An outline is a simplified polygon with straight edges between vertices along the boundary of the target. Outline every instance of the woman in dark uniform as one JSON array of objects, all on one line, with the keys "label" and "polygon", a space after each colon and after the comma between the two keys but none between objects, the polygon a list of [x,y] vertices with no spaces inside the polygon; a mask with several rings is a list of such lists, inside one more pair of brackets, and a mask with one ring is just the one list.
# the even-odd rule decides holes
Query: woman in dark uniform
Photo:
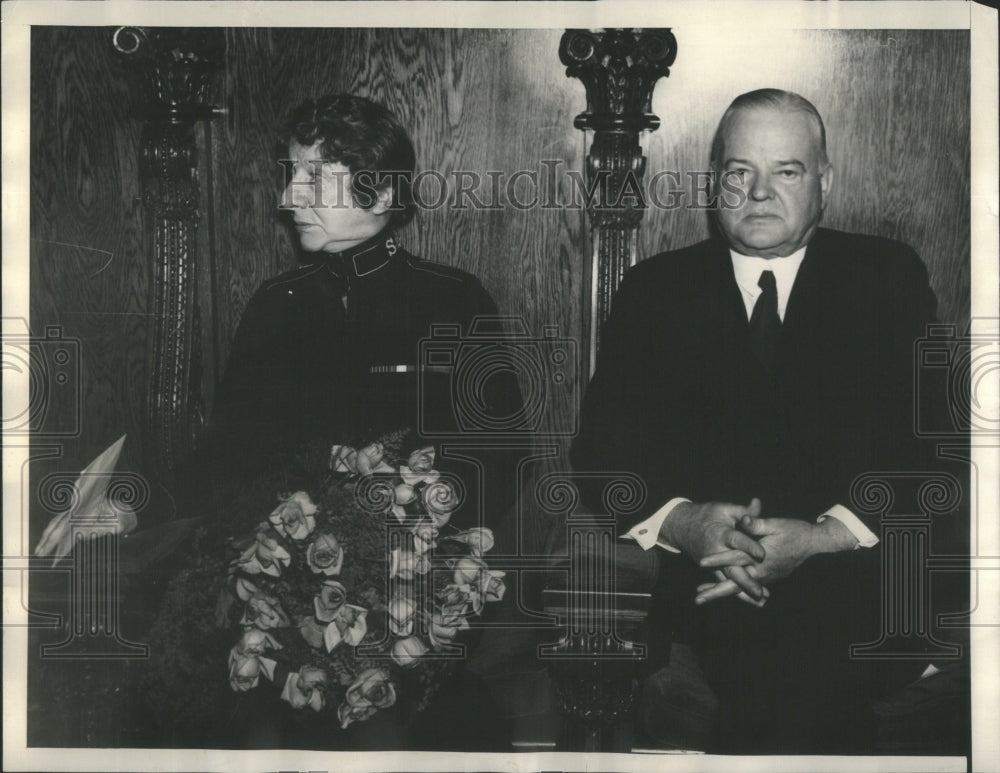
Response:
[{"label": "woman in dark uniform", "polygon": [[[359,96],[335,95],[302,104],[293,111],[285,131],[287,183],[282,201],[305,253],[304,265],[265,282],[252,297],[240,322],[217,398],[214,433],[223,455],[246,471],[278,443],[295,445],[315,437],[366,442],[387,431],[422,426],[454,426],[449,373],[427,371],[420,359],[420,340],[431,336],[433,324],[457,325],[465,336],[476,317],[497,317],[496,305],[477,279],[462,271],[415,257],[401,246],[394,232],[411,218],[415,208],[410,186],[415,164],[414,148],[405,130],[385,108]],[[486,381],[485,410],[501,415],[515,414],[521,403],[516,379],[500,377]]]},{"label": "woman in dark uniform", "polygon": [[[265,282],[252,297],[239,324],[217,400],[212,430],[211,473],[224,489],[266,474],[275,457],[313,440],[363,445],[390,431],[433,426],[437,431],[456,429],[449,369],[426,368],[420,357],[420,342],[433,334],[432,325],[447,325],[465,337],[478,317],[477,332],[499,332],[496,305],[477,279],[459,270],[417,258],[400,246],[395,231],[413,216],[414,203],[410,188],[416,157],[408,134],[383,106],[353,95],[331,95],[295,108],[285,130],[287,183],[281,200],[306,256],[302,266]],[[266,702],[235,719],[235,744],[370,749],[407,748],[505,751],[507,747],[503,725],[490,713],[485,694],[472,676],[460,670],[443,688],[425,712],[413,718],[387,711],[342,733],[314,733],[300,723],[281,721]],[[480,409],[499,416],[516,415],[522,404],[514,374],[501,373],[485,380]],[[452,523],[462,528],[479,525],[477,486],[467,467],[451,469],[439,456],[438,469],[462,476],[467,486],[466,506],[453,513]],[[513,482],[490,488],[510,495],[490,499],[500,512],[515,496]]]}]

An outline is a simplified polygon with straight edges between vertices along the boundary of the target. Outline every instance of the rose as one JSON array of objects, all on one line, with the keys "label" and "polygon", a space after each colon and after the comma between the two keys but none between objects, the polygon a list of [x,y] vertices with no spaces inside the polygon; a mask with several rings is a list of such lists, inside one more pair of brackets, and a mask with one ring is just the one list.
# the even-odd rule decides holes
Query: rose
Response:
[{"label": "rose", "polygon": [[221,628],[228,628],[231,622],[231,611],[237,599],[246,603],[259,590],[256,584],[248,578],[236,574],[236,564],[230,566],[230,574],[228,587],[221,589],[215,612],[215,622]]},{"label": "rose", "polygon": [[486,602],[502,600],[505,590],[505,582],[501,579],[505,576],[505,572],[490,570],[481,575],[479,588],[483,598]]},{"label": "rose", "polygon": [[432,615],[428,633],[432,644],[436,649],[440,649],[454,639],[459,630],[469,629],[469,624],[464,614],[453,611],[447,611],[443,609],[435,611]]},{"label": "rose", "polygon": [[464,615],[468,608],[476,605],[475,598],[478,594],[472,586],[451,584],[447,586],[439,593],[442,609],[446,614],[455,615]]},{"label": "rose", "polygon": [[346,588],[340,582],[328,580],[324,582],[319,594],[314,597],[315,620],[325,623],[332,622],[335,618],[336,614],[346,602]]},{"label": "rose", "polygon": [[375,714],[378,709],[374,705],[352,706],[346,703],[342,703],[338,708],[338,719],[341,724],[341,728],[345,729],[353,722],[365,721]]},{"label": "rose", "polygon": [[[230,655],[229,664],[229,681],[233,691],[247,691],[257,686],[262,671],[267,673],[262,662],[257,656],[236,655],[234,648]],[[273,667],[269,674],[269,678],[273,678]]]},{"label": "rose", "polygon": [[472,584],[477,583],[481,574],[487,570],[487,566],[484,561],[476,557],[466,556],[458,560],[454,566],[454,584],[459,585]]},{"label": "rose", "polygon": [[400,523],[405,522],[408,516],[403,506],[411,503],[417,499],[417,493],[413,486],[405,483],[401,483],[395,486],[393,496],[393,503],[390,509],[393,514]]},{"label": "rose", "polygon": [[372,705],[356,706],[351,706],[346,703],[342,703],[338,708],[338,720],[340,721],[342,730],[347,728],[352,722],[358,722],[367,720],[376,713],[377,707]]},{"label": "rose", "polygon": [[315,540],[308,546],[306,553],[306,560],[313,573],[331,576],[339,574],[343,563],[344,553],[336,537],[328,533],[324,533],[317,536]]},{"label": "rose", "polygon": [[486,564],[482,559],[472,556],[467,556],[458,560],[454,565],[454,574],[453,579],[454,585],[463,588],[469,587],[469,596],[474,611],[480,612],[484,603],[488,601],[496,601],[502,599],[505,592],[505,587],[503,579],[505,572],[489,570]]},{"label": "rose", "polygon": [[356,474],[356,450],[350,447],[341,445],[332,445],[329,466],[334,472]]},{"label": "rose", "polygon": [[352,706],[361,706],[370,705],[380,709],[388,708],[394,704],[396,699],[393,683],[389,681],[389,672],[383,669],[373,667],[361,672],[345,693],[345,701]]},{"label": "rose", "polygon": [[384,446],[380,443],[373,443],[363,448],[357,452],[357,469],[360,474],[364,476],[374,473],[385,472],[396,472],[393,468],[383,461],[385,453]]},{"label": "rose", "polygon": [[241,621],[241,625],[252,625],[262,630],[280,627],[286,627],[290,624],[290,620],[282,608],[277,598],[262,592],[256,592],[249,598],[244,615]]},{"label": "rose", "polygon": [[432,521],[424,520],[415,525],[411,530],[414,540],[414,551],[418,554],[423,554],[433,548],[437,547],[436,539],[438,535],[438,528]]},{"label": "rose", "polygon": [[365,476],[375,473],[390,472],[396,471],[384,461],[384,446],[379,443],[373,443],[357,451],[349,446],[334,445],[331,450],[330,467],[336,472],[354,474]]},{"label": "rose", "polygon": [[262,656],[267,649],[280,649],[281,645],[269,634],[263,631],[251,628],[244,631],[241,641],[231,649],[229,660],[229,672],[231,688],[235,691],[246,691],[257,686],[262,671],[272,681],[277,661]]},{"label": "rose", "polygon": [[435,450],[433,446],[428,446],[410,453],[407,464],[400,466],[400,475],[406,484],[413,485],[420,483],[435,483],[439,478],[441,474],[433,469],[435,458]]},{"label": "rose", "polygon": [[352,722],[365,720],[372,716],[377,710],[387,708],[393,705],[396,698],[394,689],[386,670],[377,668],[369,668],[359,674],[355,681],[351,684],[346,693],[344,703],[338,707],[338,717],[344,729]]},{"label": "rose", "polygon": [[244,632],[240,642],[234,647],[234,651],[241,655],[254,656],[259,656],[269,649],[275,650],[283,647],[270,633],[256,628],[247,628]]},{"label": "rose", "polygon": [[470,585],[474,591],[471,596],[474,608],[478,612],[484,601],[496,601],[502,599],[505,591],[505,585],[502,579],[506,572],[490,570],[486,564],[480,557],[468,556],[460,559],[454,564],[454,584],[458,586]]},{"label": "rose", "polygon": [[328,677],[324,670],[314,666],[304,665],[298,673],[293,672],[288,675],[281,696],[285,700],[291,704],[293,708],[299,709],[308,706],[317,711],[321,710],[325,704],[324,693],[327,687]]},{"label": "rose", "polygon": [[489,528],[476,527],[452,536],[447,539],[464,543],[468,545],[474,556],[480,556],[491,549],[495,543],[493,532]]},{"label": "rose", "polygon": [[430,561],[425,553],[415,553],[409,550],[393,549],[390,555],[390,578],[396,577],[409,581],[413,579],[415,575],[425,575],[430,569]]},{"label": "rose", "polygon": [[316,649],[321,649],[324,645],[324,636],[327,625],[318,621],[314,616],[310,615],[302,619],[299,625],[299,630],[304,640],[312,647]]},{"label": "rose", "polygon": [[258,591],[256,584],[244,577],[236,577],[233,583],[233,588],[236,595],[239,599],[245,602],[249,600],[252,595]]},{"label": "rose", "polygon": [[344,642],[351,646],[357,646],[363,639],[367,632],[367,625],[366,620],[367,610],[361,607],[344,603],[336,613],[333,619],[325,628],[323,634],[324,643],[328,651],[333,651],[340,643]]},{"label": "rose", "polygon": [[432,445],[414,451],[408,456],[407,466],[415,473],[425,473],[430,472],[433,468],[435,460],[435,447]]},{"label": "rose", "polygon": [[399,665],[403,667],[414,665],[421,656],[427,652],[427,647],[417,636],[412,636],[407,638],[398,640],[393,644],[392,651],[392,658]]},{"label": "rose", "polygon": [[314,515],[318,509],[306,492],[298,491],[283,501],[270,515],[269,519],[279,533],[294,540],[303,540],[315,529],[316,521]]},{"label": "rose", "polygon": [[439,528],[446,524],[450,518],[452,512],[458,505],[458,496],[453,486],[447,481],[438,481],[428,484],[421,492],[422,501],[429,516]]},{"label": "rose", "polygon": [[413,629],[413,620],[416,613],[416,606],[411,599],[397,595],[392,598],[387,607],[389,618],[389,627],[392,633],[397,636],[410,636]]},{"label": "rose", "polygon": [[398,506],[403,506],[413,502],[416,498],[416,492],[413,486],[406,483],[400,483],[394,487],[394,503]]},{"label": "rose", "polygon": [[291,556],[278,542],[275,538],[269,535],[262,529],[256,533],[254,542],[233,563],[237,568],[248,574],[254,574],[263,573],[275,577],[280,577],[282,567],[287,567],[291,561]]}]

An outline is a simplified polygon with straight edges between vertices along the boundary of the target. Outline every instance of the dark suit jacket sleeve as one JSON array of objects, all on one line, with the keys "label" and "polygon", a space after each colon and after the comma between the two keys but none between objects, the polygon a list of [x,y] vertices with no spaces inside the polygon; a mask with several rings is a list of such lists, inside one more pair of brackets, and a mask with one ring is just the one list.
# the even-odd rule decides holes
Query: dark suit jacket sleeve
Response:
[{"label": "dark suit jacket sleeve", "polygon": [[[572,446],[571,461],[577,474],[627,472],[640,475],[646,489],[645,502],[641,509],[620,521],[622,532],[649,516],[674,496],[685,496],[685,491],[676,488],[675,466],[668,461],[682,455],[681,438],[671,436],[670,428],[652,419],[665,413],[664,408],[670,401],[670,385],[659,378],[663,364],[650,355],[650,342],[657,335],[651,328],[653,304],[668,302],[657,298],[645,279],[646,267],[641,264],[627,273],[613,300],[611,312],[602,332],[596,370],[587,389],[581,413],[580,431]],[[608,478],[595,475],[593,479],[579,478],[584,503],[596,512],[606,512],[602,492]]]},{"label": "dark suit jacket sleeve", "polygon": [[831,498],[855,512],[875,534],[879,534],[879,517],[864,514],[853,499],[859,492],[851,485],[862,475],[884,472],[939,472],[949,466],[936,458],[934,440],[919,437],[916,428],[917,415],[934,416],[933,423],[940,424],[948,410],[948,395],[934,384],[921,383],[919,344],[926,335],[928,326],[936,321],[936,298],[929,285],[926,268],[915,252],[905,245],[896,245],[898,249],[883,255],[874,280],[883,294],[878,312],[873,380],[877,385],[872,395],[869,438],[864,439],[871,453],[858,453],[856,463],[842,479],[830,481],[840,492],[831,491]]}]

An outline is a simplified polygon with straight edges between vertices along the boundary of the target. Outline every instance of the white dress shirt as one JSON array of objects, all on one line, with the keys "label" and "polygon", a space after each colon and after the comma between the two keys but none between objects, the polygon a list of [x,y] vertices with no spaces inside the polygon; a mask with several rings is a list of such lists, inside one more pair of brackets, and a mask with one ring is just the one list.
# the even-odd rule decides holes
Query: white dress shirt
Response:
[{"label": "white dress shirt", "polygon": [[[785,313],[794,282],[806,251],[804,247],[787,257],[767,258],[748,256],[730,250],[735,278],[745,305],[748,321],[762,291],[758,284],[762,271],[771,271],[776,279],[779,318],[784,321]],[[680,496],[670,500],[647,519],[637,524],[623,536],[633,538],[645,551],[656,545],[672,552],[680,552],[658,537],[664,521],[677,504],[690,501]],[[836,504],[817,518],[818,523],[831,516],[841,521],[858,541],[856,548],[867,548],[878,544],[878,539],[855,514],[842,505]]]}]

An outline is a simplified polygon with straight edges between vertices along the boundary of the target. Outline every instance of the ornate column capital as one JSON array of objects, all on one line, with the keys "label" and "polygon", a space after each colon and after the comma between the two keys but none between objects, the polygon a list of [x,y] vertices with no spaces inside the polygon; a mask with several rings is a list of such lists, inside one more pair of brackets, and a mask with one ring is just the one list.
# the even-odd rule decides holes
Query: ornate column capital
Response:
[{"label": "ornate column capital", "polygon": [[567,76],[578,78],[584,84],[587,95],[587,110],[576,117],[574,124],[576,128],[603,131],[613,130],[631,132],[656,129],[661,121],[651,111],[651,97],[654,86],[661,77],[669,76],[669,69],[677,56],[677,42],[670,29],[612,29],[603,31],[569,30],[562,37],[559,53],[561,62],[567,67]]},{"label": "ornate column capital", "polygon": [[586,86],[587,110],[576,117],[574,124],[580,130],[594,130],[594,138],[588,155],[586,170],[589,198],[587,209],[593,231],[590,362],[593,370],[601,328],[610,309],[611,300],[625,272],[636,260],[636,232],[645,210],[645,198],[642,186],[646,160],[639,144],[639,132],[658,129],[660,121],[651,111],[651,98],[656,82],[667,75],[677,55],[677,42],[670,29],[614,29],[599,31],[572,29],[562,35],[559,54],[568,76],[577,78]]},{"label": "ornate column capital", "polygon": [[213,76],[224,64],[225,39],[221,30],[214,28],[166,28],[120,27],[113,33],[112,44],[116,52],[126,58],[135,60],[140,66],[146,82],[146,88],[134,107],[134,115],[138,120],[182,124],[190,124],[220,116],[223,111],[209,103],[209,92]]}]

